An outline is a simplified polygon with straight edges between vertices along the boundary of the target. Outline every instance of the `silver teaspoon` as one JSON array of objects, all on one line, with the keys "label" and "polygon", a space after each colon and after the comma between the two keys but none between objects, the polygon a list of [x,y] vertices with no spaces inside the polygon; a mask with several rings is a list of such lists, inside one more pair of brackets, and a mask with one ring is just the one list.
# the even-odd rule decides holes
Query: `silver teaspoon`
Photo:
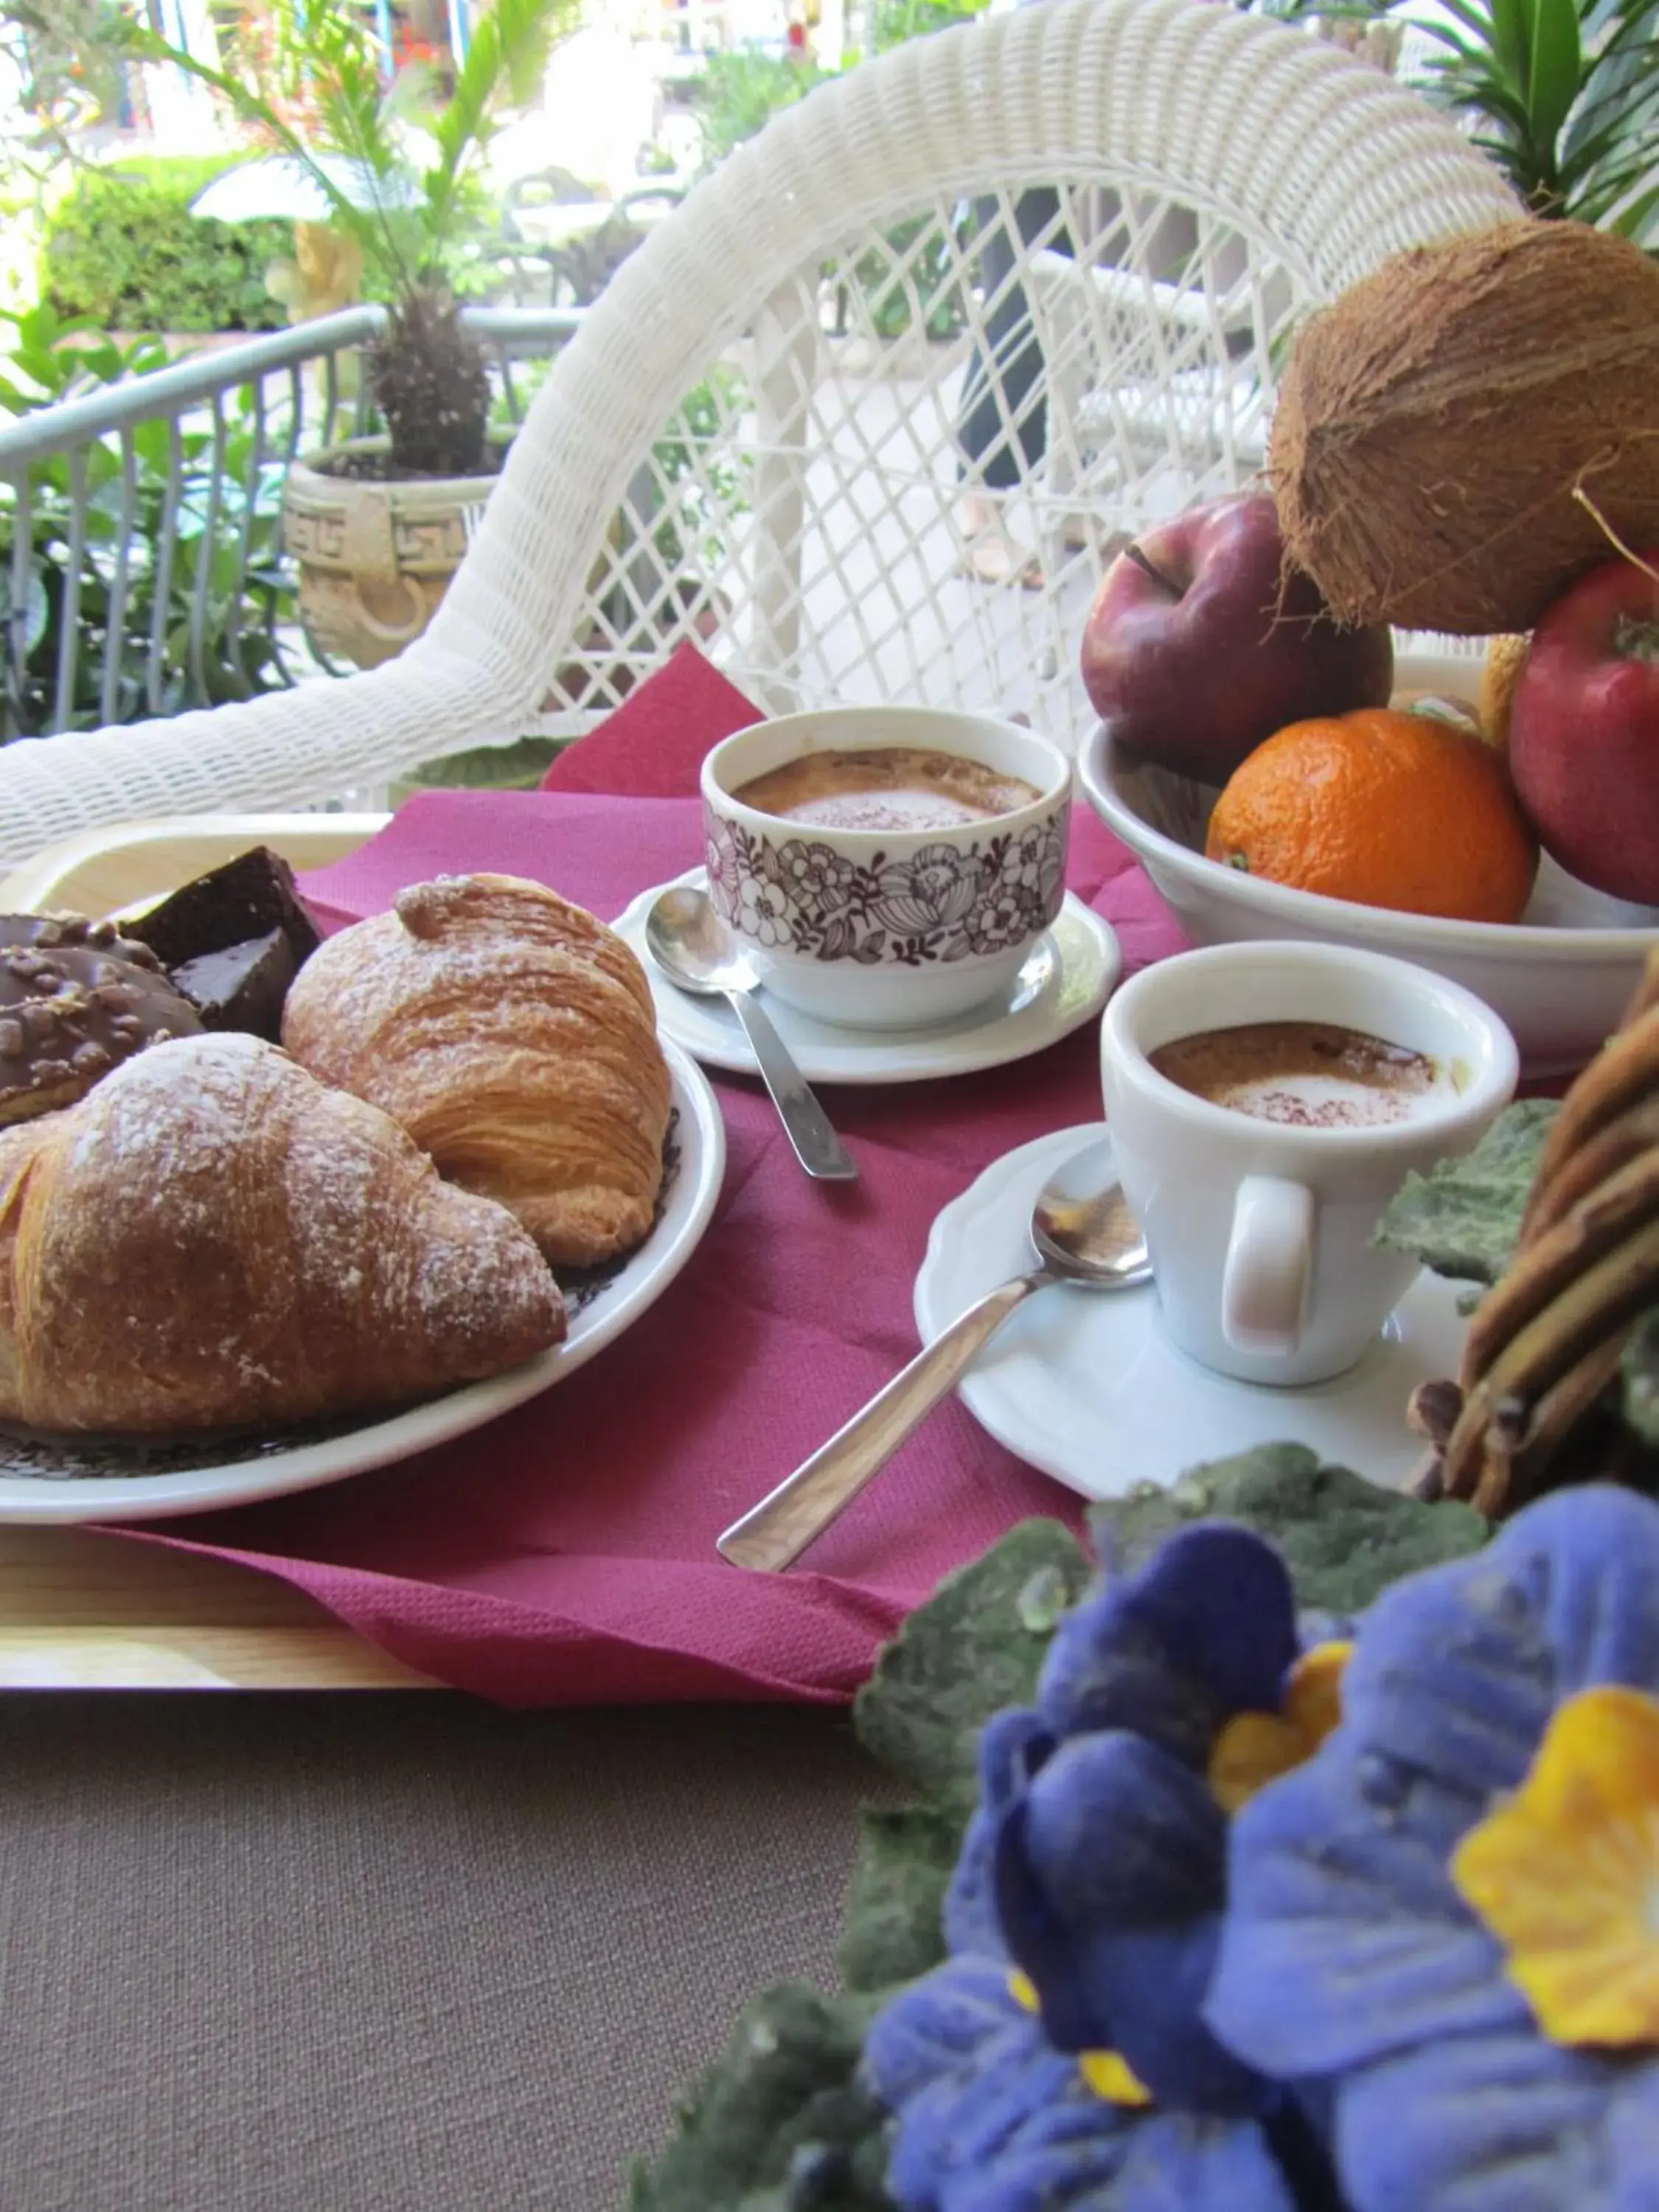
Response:
[{"label": "silver teaspoon", "polygon": [[1030,1219],[1030,1233],[1040,1265],[988,1292],[959,1317],[812,1455],[718,1539],[718,1550],[728,1561],[750,1569],[778,1570],[790,1565],[833,1522],[959,1379],[994,1332],[1028,1297],[1048,1284],[1064,1282],[1096,1289],[1121,1289],[1147,1281],[1152,1273],[1146,1243],[1110,1172],[1109,1146],[1097,1139],[1066,1161],[1040,1193]]},{"label": "silver teaspoon", "polygon": [[696,995],[725,996],[744,1030],[762,1077],[802,1168],[814,1179],[854,1181],[859,1172],[768,1015],[753,997],[760,979],[740,944],[731,936],[707,895],[691,887],[668,888],[655,900],[647,917],[646,939],[653,957],[678,987]]}]

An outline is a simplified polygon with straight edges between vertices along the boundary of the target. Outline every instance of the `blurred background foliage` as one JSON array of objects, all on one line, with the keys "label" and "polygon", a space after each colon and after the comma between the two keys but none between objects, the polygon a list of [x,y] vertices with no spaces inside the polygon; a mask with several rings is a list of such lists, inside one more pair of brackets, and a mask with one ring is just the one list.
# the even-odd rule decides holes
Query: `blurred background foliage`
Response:
[{"label": "blurred background foliage", "polygon": [[83,169],[46,217],[40,255],[43,298],[62,319],[83,318],[104,331],[198,333],[273,329],[285,325],[284,310],[266,289],[265,272],[271,261],[292,251],[292,226],[274,218],[226,224],[191,215],[190,203],[216,171],[211,161],[173,163],[184,174],[145,176],[124,160],[118,167]]},{"label": "blurred background foliage", "polygon": [[[11,484],[0,480],[0,622],[17,622],[24,645],[21,670],[4,659],[0,738],[39,735],[52,726],[65,623],[73,618],[77,641],[68,726],[88,729],[106,720],[100,682],[106,641],[114,631],[118,672],[113,720],[248,696],[283,681],[278,631],[295,620],[293,586],[278,557],[280,464],[261,455],[246,389],[228,393],[222,452],[208,426],[181,425],[176,463],[163,420],[136,427],[130,489],[118,440],[101,440],[80,451],[84,493],[77,549],[70,461],[55,455],[32,468],[26,507]],[[64,321],[46,304],[19,313],[0,310],[12,343],[0,371],[0,408],[18,417],[165,365],[165,349],[152,337],[119,346],[82,321]]]}]

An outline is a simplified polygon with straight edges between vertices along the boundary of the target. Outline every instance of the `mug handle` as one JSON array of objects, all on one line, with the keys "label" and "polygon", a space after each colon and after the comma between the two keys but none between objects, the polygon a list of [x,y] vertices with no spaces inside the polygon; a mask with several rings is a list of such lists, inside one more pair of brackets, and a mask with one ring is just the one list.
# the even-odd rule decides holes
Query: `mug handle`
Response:
[{"label": "mug handle", "polygon": [[1275,1176],[1249,1176],[1238,1185],[1222,1285],[1222,1331],[1228,1344],[1238,1351],[1261,1354],[1290,1354],[1302,1340],[1312,1266],[1316,1200],[1311,1192],[1301,1184]]}]

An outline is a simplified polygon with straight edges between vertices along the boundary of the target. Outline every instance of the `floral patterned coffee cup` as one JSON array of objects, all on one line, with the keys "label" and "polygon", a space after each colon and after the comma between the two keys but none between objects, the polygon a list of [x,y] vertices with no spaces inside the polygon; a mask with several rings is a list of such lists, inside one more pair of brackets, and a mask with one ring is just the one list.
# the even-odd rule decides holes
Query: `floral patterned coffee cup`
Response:
[{"label": "floral patterned coffee cup", "polygon": [[[945,1023],[1003,995],[1061,905],[1072,793],[1072,763],[1054,744],[1014,723],[950,709],[849,708],[804,712],[752,726],[719,743],[703,760],[701,780],[710,897],[773,995],[821,1020],[839,1026],[905,1030]],[[761,811],[732,795],[756,778],[809,752],[877,750],[909,746],[956,756],[1030,784],[1038,797],[1012,812],[907,831],[823,826]]]}]

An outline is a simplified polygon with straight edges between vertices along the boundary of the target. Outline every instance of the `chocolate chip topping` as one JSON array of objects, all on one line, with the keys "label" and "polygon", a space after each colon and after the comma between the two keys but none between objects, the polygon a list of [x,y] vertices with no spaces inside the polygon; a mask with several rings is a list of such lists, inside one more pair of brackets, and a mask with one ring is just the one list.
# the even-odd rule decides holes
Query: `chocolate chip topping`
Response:
[{"label": "chocolate chip topping", "polygon": [[[112,928],[76,917],[0,917],[0,1124],[73,1102],[112,1066],[155,1042],[198,1033],[202,1026],[190,1004],[164,977],[149,947],[130,944]],[[15,934],[27,925],[33,932],[29,942],[17,943]]]},{"label": "chocolate chip topping", "polygon": [[122,934],[114,923],[71,914],[0,915],[0,958],[6,965],[21,954],[25,957],[36,949],[54,952],[61,948],[94,947],[150,972],[161,973],[161,962],[149,945]]}]

